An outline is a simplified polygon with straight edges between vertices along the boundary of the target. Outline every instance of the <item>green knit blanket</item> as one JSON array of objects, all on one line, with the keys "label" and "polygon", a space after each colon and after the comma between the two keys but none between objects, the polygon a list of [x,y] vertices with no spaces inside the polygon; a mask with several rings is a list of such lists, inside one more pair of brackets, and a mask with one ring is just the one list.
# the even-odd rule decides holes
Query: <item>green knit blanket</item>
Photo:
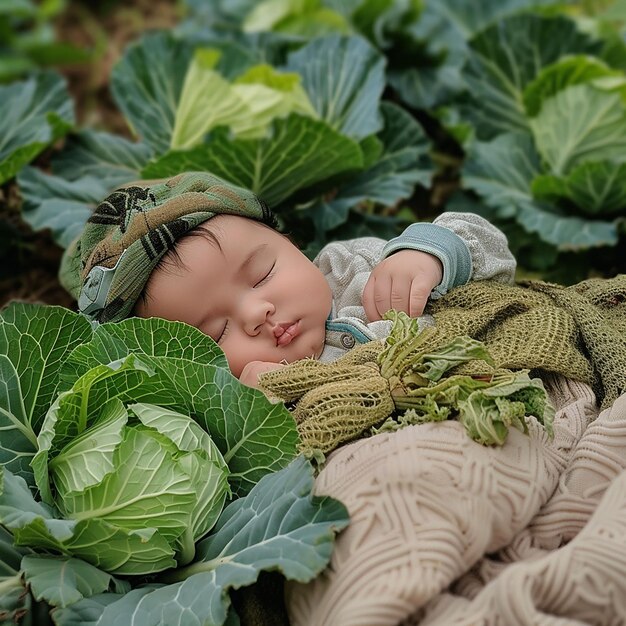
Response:
[{"label": "green knit blanket", "polygon": [[488,281],[474,282],[452,290],[444,297],[430,303],[428,311],[434,315],[441,341],[460,335],[467,335],[485,343],[497,367],[530,369],[532,374],[551,372],[591,384],[603,409],[626,391],[626,274],[609,279],[591,279],[568,287],[536,281],[528,281],[512,286]]},{"label": "green knit blanket", "polygon": [[389,313],[395,324],[388,340],[359,346],[332,364],[307,359],[261,376],[262,389],[289,404],[298,425],[304,453],[325,453],[358,437],[411,424],[453,418],[460,420],[471,437],[482,444],[502,444],[511,426],[527,432],[526,418],[534,415],[550,434],[553,413],[538,375],[554,373],[592,384],[603,409],[626,390],[626,275],[610,279],[593,279],[568,287],[539,282],[527,282],[513,286],[481,280],[455,289],[442,298],[429,304],[428,312],[436,319],[436,326],[419,333],[415,321],[402,314]]}]

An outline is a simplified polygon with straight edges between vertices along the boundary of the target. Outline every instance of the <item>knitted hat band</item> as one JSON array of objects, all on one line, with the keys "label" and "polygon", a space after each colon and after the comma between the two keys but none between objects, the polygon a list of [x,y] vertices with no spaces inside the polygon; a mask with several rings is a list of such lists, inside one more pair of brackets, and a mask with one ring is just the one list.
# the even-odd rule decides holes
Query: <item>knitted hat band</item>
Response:
[{"label": "knitted hat band", "polygon": [[79,311],[100,322],[121,320],[130,315],[155,266],[181,236],[217,214],[238,215],[258,220],[273,226],[274,218],[265,204],[250,191],[231,184],[211,174],[200,172],[188,172],[171,178],[155,181],[142,181],[119,189],[111,194],[97,206],[80,235],[66,250],[61,263],[60,276],[61,283],[78,301]]}]

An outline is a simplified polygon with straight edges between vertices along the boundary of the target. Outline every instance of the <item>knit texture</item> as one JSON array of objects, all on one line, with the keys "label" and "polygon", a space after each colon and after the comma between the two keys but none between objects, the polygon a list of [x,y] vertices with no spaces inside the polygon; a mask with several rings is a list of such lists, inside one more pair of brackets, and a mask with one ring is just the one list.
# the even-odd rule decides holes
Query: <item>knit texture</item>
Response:
[{"label": "knit texture", "polygon": [[[259,220],[274,226],[273,218],[265,204],[250,191],[231,184],[211,174],[200,172],[188,172],[168,179],[153,181],[140,181],[116,190],[100,203],[88,220],[82,232],[64,253],[59,276],[62,284],[79,302],[79,308],[100,322],[121,320],[130,315],[155,266],[181,236],[217,214],[238,215]],[[116,267],[110,286],[102,286],[102,269],[109,270]],[[91,303],[89,295],[98,293],[101,286],[105,292],[97,306],[86,307]]]},{"label": "knit texture", "polygon": [[[385,426],[391,427],[455,417],[462,422],[470,436],[481,443],[503,443],[509,426],[526,430],[526,417],[533,415],[550,430],[551,415],[538,380],[523,375],[528,369],[533,374],[555,373],[592,385],[604,409],[626,390],[626,274],[607,280],[590,280],[571,287],[535,282],[514,286],[488,281],[475,282],[455,289],[428,307],[436,320],[436,328],[426,328],[414,341],[410,335],[395,345],[394,330],[386,344],[373,342],[357,347],[334,363],[305,360],[260,376],[261,386],[272,395],[291,403],[302,441],[301,448],[306,454],[327,453],[348,442],[368,434],[393,414],[408,409],[404,416]],[[425,360],[445,363],[444,354],[450,354],[453,375],[433,387],[423,380]],[[494,402],[487,410],[484,396],[468,396],[468,388],[490,384],[489,393]],[[481,357],[480,349],[466,341],[461,349],[454,343],[466,336],[483,343],[493,360],[489,363]],[[511,370],[522,370],[518,377],[506,376]],[[511,387],[517,387],[518,393],[511,393]]]},{"label": "knit texture", "polygon": [[[613,403],[617,397],[626,391],[626,274],[610,279],[591,279],[569,287],[534,281],[511,286],[489,281],[473,282],[453,290],[442,299],[429,304],[428,311],[434,315],[441,342],[464,333],[485,343],[497,367],[531,369],[536,373],[551,372],[591,384],[603,408]],[[485,364],[474,363],[461,367],[459,371],[485,370]]]},{"label": "knit texture", "polygon": [[540,429],[531,428],[530,438],[513,431],[503,448],[484,448],[467,439],[456,422],[420,426],[355,442],[334,452],[316,481],[315,492],[340,499],[349,509],[351,524],[338,536],[328,569],[308,584],[288,583],[287,600],[291,626],[509,626],[583,624],[615,626],[626,622],[626,395],[599,414],[590,386],[547,375],[546,385],[557,410],[554,439],[550,441]]},{"label": "knit texture", "polygon": [[[590,280],[569,288],[535,282],[518,288],[477,282],[457,289],[432,306],[441,340],[464,332],[486,342],[498,365],[531,366],[541,373],[556,411],[553,440],[536,424],[529,424],[530,437],[513,430],[502,447],[478,447],[454,421],[416,426],[359,440],[331,452],[316,482],[315,493],[339,498],[348,508],[352,523],[338,536],[329,567],[309,584],[288,583],[287,602],[291,626],[417,626],[512,626],[570,624],[626,624],[626,434],[624,276],[609,280]],[[604,411],[599,412],[592,387],[575,379],[588,379],[603,396]],[[467,362],[458,369],[485,368],[489,364]],[[563,369],[571,378],[557,374]]]},{"label": "knit texture", "polygon": [[[269,394],[296,404],[292,408],[301,439],[300,450],[306,454],[318,458],[345,443],[365,434],[369,431],[392,430],[412,424],[456,418],[462,423],[471,438],[483,444],[503,444],[511,426],[527,432],[526,418],[534,415],[550,434],[554,411],[547,401],[543,384],[539,379],[530,379],[526,371],[515,372],[491,367],[492,362],[483,344],[465,336],[457,337],[433,350],[432,345],[438,343],[437,329],[427,328],[420,332],[417,321],[400,312],[391,311],[385,316],[393,320],[393,328],[384,343],[373,341],[357,347],[335,362],[323,363],[313,360],[303,360],[281,369],[270,371],[259,378],[262,388]],[[444,376],[446,372],[461,363],[477,360],[490,369],[485,373]],[[403,411],[398,419],[393,414]]]}]

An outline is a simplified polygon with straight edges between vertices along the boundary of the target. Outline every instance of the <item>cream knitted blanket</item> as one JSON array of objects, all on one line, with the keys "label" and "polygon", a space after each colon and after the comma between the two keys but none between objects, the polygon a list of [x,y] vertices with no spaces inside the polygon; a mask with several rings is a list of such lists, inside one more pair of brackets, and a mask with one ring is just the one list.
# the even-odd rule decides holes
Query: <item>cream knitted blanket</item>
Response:
[{"label": "cream knitted blanket", "polygon": [[316,481],[316,492],[338,498],[350,509],[351,525],[339,535],[330,565],[324,573],[307,585],[292,584],[287,587],[287,605],[292,626],[456,626],[548,626],[580,624],[615,625],[626,623],[626,395],[599,414],[591,387],[556,375],[545,382],[556,411],[553,441],[538,424],[530,423],[530,437],[513,430],[502,447],[486,448],[472,441],[457,421],[419,425],[361,440],[334,451]]}]

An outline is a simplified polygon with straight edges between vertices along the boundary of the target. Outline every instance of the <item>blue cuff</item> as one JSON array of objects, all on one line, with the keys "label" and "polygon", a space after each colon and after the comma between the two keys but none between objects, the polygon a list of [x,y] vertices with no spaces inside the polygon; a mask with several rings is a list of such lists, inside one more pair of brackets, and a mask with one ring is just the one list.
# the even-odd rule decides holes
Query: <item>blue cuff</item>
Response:
[{"label": "blue cuff", "polygon": [[420,222],[411,225],[399,236],[389,241],[384,247],[382,253],[383,259],[400,250],[409,249],[430,253],[439,259],[443,266],[443,277],[441,283],[432,290],[431,297],[436,299],[453,287],[465,284],[470,280],[472,273],[472,261],[470,252],[464,240],[449,229],[435,224],[424,222]]}]

